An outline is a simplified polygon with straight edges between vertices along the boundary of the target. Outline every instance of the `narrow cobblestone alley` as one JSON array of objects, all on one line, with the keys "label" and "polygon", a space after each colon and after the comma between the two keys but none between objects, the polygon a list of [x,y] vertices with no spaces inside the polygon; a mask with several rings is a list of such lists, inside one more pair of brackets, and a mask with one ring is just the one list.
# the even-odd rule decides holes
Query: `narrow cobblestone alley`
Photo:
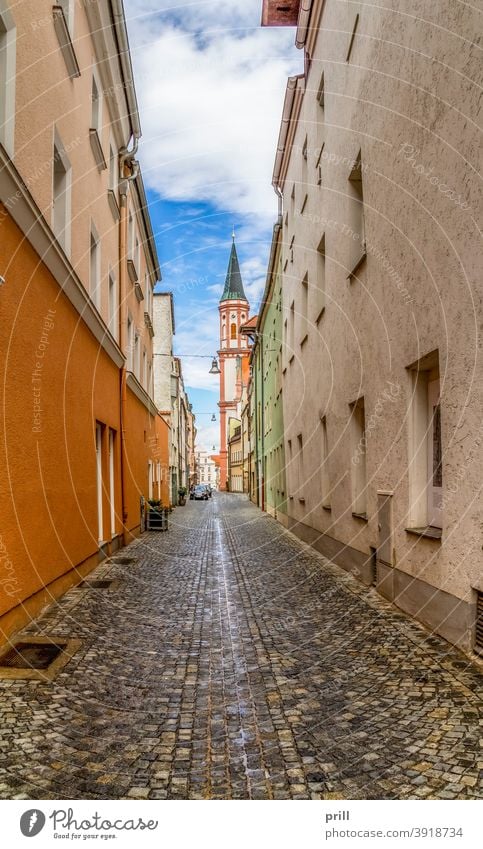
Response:
[{"label": "narrow cobblestone alley", "polygon": [[482,798],[483,755],[480,750],[482,675],[462,654],[409,620],[377,595],[306,547],[241,496],[216,494],[210,502],[193,502],[173,512],[168,534],[147,534],[98,568],[90,578],[118,579],[111,589],[72,589],[23,633],[76,637],[82,646],[52,683],[0,680],[1,717],[0,790],[1,798],[63,799],[266,798]]}]

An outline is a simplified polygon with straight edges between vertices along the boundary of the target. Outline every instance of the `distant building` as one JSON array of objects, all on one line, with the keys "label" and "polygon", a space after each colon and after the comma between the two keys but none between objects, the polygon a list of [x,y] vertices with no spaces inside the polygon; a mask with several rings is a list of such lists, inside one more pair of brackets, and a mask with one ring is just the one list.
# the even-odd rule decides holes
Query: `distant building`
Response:
[{"label": "distant building", "polygon": [[216,463],[211,454],[204,450],[197,450],[195,453],[196,457],[197,479],[197,483],[202,484],[207,484],[211,485],[213,489],[217,489],[219,484],[219,477]]},{"label": "distant building", "polygon": [[242,427],[241,420],[230,416],[228,427],[229,425],[228,448],[228,487],[231,492],[243,492],[243,458]]},{"label": "distant building", "polygon": [[234,235],[224,289],[219,305],[220,327],[220,348],[218,352],[220,369],[220,399],[218,403],[220,410],[220,489],[226,489],[228,478],[228,422],[231,415],[240,415],[239,405],[241,400],[243,385],[247,385],[249,374],[249,360],[250,352],[248,338],[241,333],[241,329],[249,317],[249,305],[244,290],[234,238]]},{"label": "distant building", "polygon": [[156,404],[162,411],[170,426],[169,447],[169,457],[167,475],[169,482],[169,504],[178,504],[178,488],[189,487],[195,472],[194,465],[194,447],[196,432],[194,415],[184,386],[181,359],[173,355],[173,338],[175,331],[174,311],[172,294],[168,292],[156,292],[153,299],[154,347],[154,390]]}]

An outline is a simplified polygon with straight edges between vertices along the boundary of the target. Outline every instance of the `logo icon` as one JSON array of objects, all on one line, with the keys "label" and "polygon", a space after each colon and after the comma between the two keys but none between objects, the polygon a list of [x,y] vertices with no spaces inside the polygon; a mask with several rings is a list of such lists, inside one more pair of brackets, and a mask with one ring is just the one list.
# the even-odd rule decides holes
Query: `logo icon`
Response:
[{"label": "logo icon", "polygon": [[33,837],[39,834],[44,827],[46,819],[44,813],[38,809],[30,809],[21,816],[20,823],[20,829],[23,835],[27,837]]}]

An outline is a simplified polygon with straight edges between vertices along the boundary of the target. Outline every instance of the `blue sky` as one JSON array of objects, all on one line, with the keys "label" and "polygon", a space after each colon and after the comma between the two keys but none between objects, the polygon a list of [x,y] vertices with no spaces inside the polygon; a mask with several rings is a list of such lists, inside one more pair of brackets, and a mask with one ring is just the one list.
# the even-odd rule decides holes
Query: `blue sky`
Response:
[{"label": "blue sky", "polygon": [[[161,288],[174,293],[176,326],[175,351],[181,355],[194,354],[213,355],[218,347],[218,302],[226,275],[233,225],[245,288],[254,314],[264,287],[272,227],[277,213],[276,197],[270,184],[287,76],[301,71],[301,53],[294,48],[294,30],[260,28],[261,0],[183,3],[178,0],[124,0],[130,38],[143,133],[140,155],[163,276]],[[183,358],[185,382],[197,417],[200,447],[219,446],[218,424],[209,421],[213,412],[218,416],[218,378],[209,375],[210,359]]]}]

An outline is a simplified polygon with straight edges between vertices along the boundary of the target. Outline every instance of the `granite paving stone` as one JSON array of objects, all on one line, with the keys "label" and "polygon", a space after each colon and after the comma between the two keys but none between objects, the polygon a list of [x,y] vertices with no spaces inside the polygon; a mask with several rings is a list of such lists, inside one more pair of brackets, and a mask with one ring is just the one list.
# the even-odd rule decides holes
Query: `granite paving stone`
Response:
[{"label": "granite paving stone", "polygon": [[413,621],[370,589],[308,547],[241,495],[216,493],[209,502],[191,502],[171,513],[168,533],[147,533],[94,569],[91,579],[120,579],[112,591],[73,588],[45,611],[21,633],[79,638],[81,647],[53,681],[0,680],[0,798],[46,799],[436,799],[483,799],[483,666]]}]

